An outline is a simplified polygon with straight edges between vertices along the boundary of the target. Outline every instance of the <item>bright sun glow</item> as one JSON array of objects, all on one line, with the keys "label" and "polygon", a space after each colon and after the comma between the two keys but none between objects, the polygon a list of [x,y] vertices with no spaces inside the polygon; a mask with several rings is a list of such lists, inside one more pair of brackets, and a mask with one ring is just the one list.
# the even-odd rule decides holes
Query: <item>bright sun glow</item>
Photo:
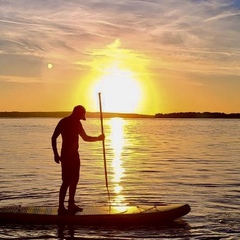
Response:
[{"label": "bright sun glow", "polygon": [[100,92],[102,93],[104,109],[105,112],[119,112],[132,113],[136,111],[138,107],[141,96],[141,91],[140,86],[134,76],[134,73],[126,69],[122,69],[116,64],[113,65],[105,70],[105,75],[103,75],[96,87],[95,92]]},{"label": "bright sun glow", "polygon": [[[93,70],[92,76],[89,76],[88,85],[92,79],[91,89],[88,94],[88,98],[90,94],[95,101],[95,106],[98,107],[98,93],[101,92],[103,107],[103,112],[132,113],[137,113],[141,112],[145,99],[145,95],[146,88],[144,83],[146,79],[144,74],[146,73],[146,64],[145,57],[142,55],[134,52],[129,49],[125,49],[121,47],[121,40],[116,40],[111,44],[108,45],[104,48],[95,50],[91,53],[94,58],[90,65]],[[81,89],[85,88],[82,82]]]}]

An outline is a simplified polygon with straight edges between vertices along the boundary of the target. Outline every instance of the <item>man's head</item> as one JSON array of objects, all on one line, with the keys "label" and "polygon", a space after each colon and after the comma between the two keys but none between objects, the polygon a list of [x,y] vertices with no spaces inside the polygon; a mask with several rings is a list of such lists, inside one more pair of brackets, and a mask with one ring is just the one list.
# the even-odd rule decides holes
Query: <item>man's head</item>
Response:
[{"label": "man's head", "polygon": [[77,105],[79,106],[75,106],[73,110],[72,115],[79,120],[86,120],[85,113],[86,115],[86,111],[85,108],[81,105]]}]

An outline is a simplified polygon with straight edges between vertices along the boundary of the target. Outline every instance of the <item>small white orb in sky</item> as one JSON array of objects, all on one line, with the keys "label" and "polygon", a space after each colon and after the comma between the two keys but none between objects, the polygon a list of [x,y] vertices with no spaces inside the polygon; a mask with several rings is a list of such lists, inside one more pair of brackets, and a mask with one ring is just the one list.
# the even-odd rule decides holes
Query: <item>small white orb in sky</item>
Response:
[{"label": "small white orb in sky", "polygon": [[48,65],[48,69],[52,69],[53,68],[53,64],[49,63],[48,63],[47,67]]}]

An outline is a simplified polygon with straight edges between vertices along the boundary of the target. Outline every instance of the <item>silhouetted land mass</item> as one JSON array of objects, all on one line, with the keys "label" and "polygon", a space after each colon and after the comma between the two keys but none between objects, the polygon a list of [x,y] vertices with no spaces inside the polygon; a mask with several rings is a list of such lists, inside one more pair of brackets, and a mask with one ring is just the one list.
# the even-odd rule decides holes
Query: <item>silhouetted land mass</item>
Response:
[{"label": "silhouetted land mass", "polygon": [[159,113],[155,115],[155,118],[240,118],[240,113],[231,113],[229,114],[217,112],[202,112],[204,113],[196,112],[179,112],[175,113],[169,113],[165,114]]},{"label": "silhouetted land mass", "polygon": [[[60,112],[20,112],[14,111],[12,112],[0,112],[0,118],[62,118],[71,114],[71,112],[64,111]],[[118,117],[125,118],[148,118],[152,117],[153,118],[155,116],[139,114],[125,113],[103,113],[103,117],[106,118]],[[86,115],[87,118],[98,118],[100,117],[100,113],[98,112],[87,112]]]},{"label": "silhouetted land mass", "polygon": [[[106,118],[120,117],[123,118],[229,118],[234,119],[232,118],[240,119],[240,113],[230,113],[230,114],[215,112],[202,112],[204,113],[196,112],[178,112],[176,113],[158,113],[154,115],[135,114],[131,113],[103,113],[103,117]],[[58,112],[20,112],[14,111],[12,112],[0,112],[0,118],[62,118],[71,114],[71,112],[64,111]],[[98,118],[100,117],[100,113],[98,112],[87,112],[86,115],[87,118]]]}]

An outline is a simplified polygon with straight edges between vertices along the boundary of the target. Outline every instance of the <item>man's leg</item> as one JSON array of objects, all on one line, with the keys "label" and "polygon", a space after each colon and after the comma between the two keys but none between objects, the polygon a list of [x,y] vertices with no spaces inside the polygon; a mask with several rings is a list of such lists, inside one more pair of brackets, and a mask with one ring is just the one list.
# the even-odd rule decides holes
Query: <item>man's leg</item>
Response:
[{"label": "man's leg", "polygon": [[69,185],[70,181],[68,168],[62,159],[61,163],[62,169],[62,184],[59,191],[59,206],[58,213],[59,215],[63,215],[67,214],[67,209],[65,209],[64,204],[65,199],[68,188],[70,184]]},{"label": "man's leg", "polygon": [[72,170],[72,177],[69,188],[69,199],[68,204],[69,202],[68,208],[70,211],[74,213],[78,211],[82,211],[82,209],[75,205],[75,195],[77,187],[78,181],[79,183],[80,167],[80,161],[78,153],[74,162],[74,166]]},{"label": "man's leg", "polygon": [[64,207],[64,203],[68,187],[68,184],[63,181],[61,187],[60,186],[59,197],[59,208],[63,209]]},{"label": "man's leg", "polygon": [[69,202],[74,202],[75,195],[77,187],[78,181],[79,181],[80,169],[80,158],[78,152],[76,152],[73,156],[71,163],[72,164],[69,164],[71,175],[71,177],[69,183]]},{"label": "man's leg", "polygon": [[78,207],[75,203],[75,195],[77,187],[78,180],[74,179],[76,180],[74,181],[70,184],[69,190],[69,194],[68,209],[69,211],[75,214],[76,212],[84,210],[82,208]]},{"label": "man's leg", "polygon": [[77,187],[77,184],[73,183],[71,185],[70,183],[69,190],[69,203],[74,203],[75,199],[75,195]]}]

